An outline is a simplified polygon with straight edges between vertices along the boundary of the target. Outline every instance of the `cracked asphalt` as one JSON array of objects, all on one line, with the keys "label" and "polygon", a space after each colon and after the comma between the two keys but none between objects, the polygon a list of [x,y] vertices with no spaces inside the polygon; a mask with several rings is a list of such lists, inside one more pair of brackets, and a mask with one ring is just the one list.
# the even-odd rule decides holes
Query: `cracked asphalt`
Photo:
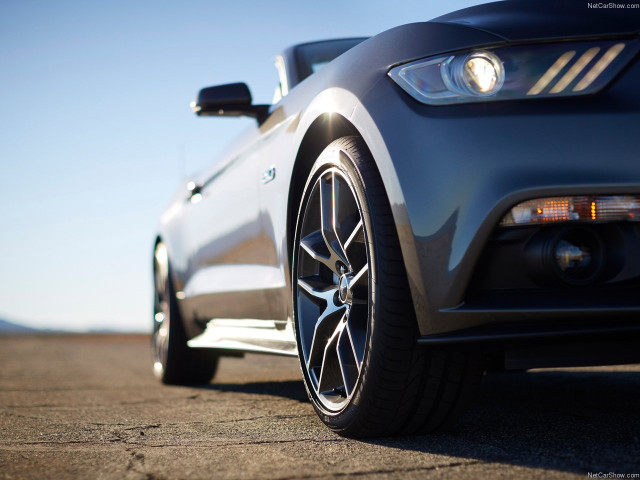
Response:
[{"label": "cracked asphalt", "polygon": [[135,335],[46,335],[38,336],[0,336],[0,479],[210,479],[221,479],[422,478],[589,478],[588,473],[640,474],[640,365],[626,366],[534,371],[523,374],[486,375],[478,400],[455,428],[444,434],[359,441],[338,437],[323,426],[307,400],[296,359],[251,355],[241,359],[223,359],[216,379],[209,385],[196,388],[162,386],[151,374],[148,336]]}]

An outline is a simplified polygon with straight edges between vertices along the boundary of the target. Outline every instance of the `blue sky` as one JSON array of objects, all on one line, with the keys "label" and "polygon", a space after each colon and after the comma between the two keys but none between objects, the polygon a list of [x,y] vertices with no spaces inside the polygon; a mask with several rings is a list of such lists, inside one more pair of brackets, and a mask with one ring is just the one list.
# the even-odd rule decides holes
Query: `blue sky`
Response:
[{"label": "blue sky", "polygon": [[127,331],[150,331],[151,321],[151,251],[156,224],[170,196],[183,178],[207,165],[230,139],[247,125],[250,119],[195,118],[187,104],[202,86],[239,81],[247,82],[257,103],[270,103],[276,82],[273,56],[291,44],[325,38],[372,35],[400,24],[425,20],[479,2],[466,0],[444,2],[367,0],[310,2],[136,1],[0,1],[0,289],[0,317],[36,327],[81,331],[105,328]]}]

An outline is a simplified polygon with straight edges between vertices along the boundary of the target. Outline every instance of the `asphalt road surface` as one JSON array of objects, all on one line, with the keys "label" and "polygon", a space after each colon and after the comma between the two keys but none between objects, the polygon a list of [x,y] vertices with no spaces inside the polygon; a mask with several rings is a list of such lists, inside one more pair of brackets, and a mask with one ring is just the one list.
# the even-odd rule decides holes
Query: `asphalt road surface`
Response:
[{"label": "asphalt road surface", "polygon": [[119,335],[54,335],[46,336],[0,336],[0,479],[57,479],[74,478],[135,479],[250,478],[281,479],[352,478],[586,478],[614,474],[640,474],[640,366],[535,371],[522,374],[496,374],[486,376],[477,401],[454,430],[438,435],[357,441],[341,438],[324,427],[307,400],[296,359],[253,355],[240,359],[223,359],[215,382],[198,388],[162,386],[151,374],[147,337]]}]

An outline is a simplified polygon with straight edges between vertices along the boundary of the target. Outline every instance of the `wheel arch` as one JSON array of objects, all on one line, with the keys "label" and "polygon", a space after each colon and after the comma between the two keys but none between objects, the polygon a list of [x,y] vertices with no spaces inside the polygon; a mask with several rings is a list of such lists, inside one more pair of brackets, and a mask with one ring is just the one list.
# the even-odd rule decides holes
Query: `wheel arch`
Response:
[{"label": "wheel arch", "polygon": [[404,198],[393,162],[381,133],[378,129],[375,121],[364,106],[358,103],[349,119],[336,112],[326,112],[319,115],[312,121],[304,134],[296,156],[290,182],[287,215],[287,233],[286,244],[289,281],[291,281],[293,247],[299,205],[308,176],[315,161],[323,150],[333,141],[339,138],[352,135],[360,137],[370,152],[383,181],[385,191],[391,206],[413,301],[414,309],[420,327],[427,321],[425,312],[429,303],[424,292],[423,280],[418,267],[419,263],[413,233],[406,209]]},{"label": "wheel arch", "polygon": [[323,150],[333,141],[341,137],[355,135],[363,138],[355,126],[345,117],[337,113],[325,113],[318,116],[311,124],[305,133],[299,147],[292,172],[289,189],[289,195],[287,213],[287,258],[291,267],[294,237],[299,206],[307,179],[314,163]]}]

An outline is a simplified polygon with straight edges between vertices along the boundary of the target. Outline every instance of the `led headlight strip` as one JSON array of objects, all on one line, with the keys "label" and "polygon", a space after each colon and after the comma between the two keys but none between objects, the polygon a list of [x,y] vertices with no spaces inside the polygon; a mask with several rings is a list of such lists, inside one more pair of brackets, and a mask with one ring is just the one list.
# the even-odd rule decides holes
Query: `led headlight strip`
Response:
[{"label": "led headlight strip", "polygon": [[480,49],[441,56],[427,58],[397,66],[391,69],[388,74],[394,81],[416,100],[429,105],[441,105],[487,101],[584,95],[595,93],[607,85],[636,54],[639,48],[637,40],[577,42],[506,47],[491,49]]}]

